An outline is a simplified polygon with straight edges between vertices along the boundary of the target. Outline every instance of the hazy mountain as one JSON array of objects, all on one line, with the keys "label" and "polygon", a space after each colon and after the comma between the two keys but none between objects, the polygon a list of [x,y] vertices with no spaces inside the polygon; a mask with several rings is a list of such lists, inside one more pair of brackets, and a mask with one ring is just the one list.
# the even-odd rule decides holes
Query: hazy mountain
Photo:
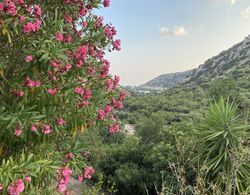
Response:
[{"label": "hazy mountain", "polygon": [[226,76],[227,75],[232,75],[244,66],[250,66],[250,35],[241,42],[226,50],[222,52],[216,56],[209,59],[195,69],[187,71],[167,74],[161,75],[150,81],[140,86],[146,89],[158,89],[160,88],[167,89],[180,84],[184,83],[201,82],[205,82],[212,79]]},{"label": "hazy mountain", "polygon": [[167,89],[177,85],[177,84],[182,83],[190,79],[191,74],[192,76],[193,70],[189,70],[191,71],[186,71],[182,72],[172,73],[161,75],[141,86],[142,87],[151,89],[152,88],[156,88],[160,89],[164,88]]}]

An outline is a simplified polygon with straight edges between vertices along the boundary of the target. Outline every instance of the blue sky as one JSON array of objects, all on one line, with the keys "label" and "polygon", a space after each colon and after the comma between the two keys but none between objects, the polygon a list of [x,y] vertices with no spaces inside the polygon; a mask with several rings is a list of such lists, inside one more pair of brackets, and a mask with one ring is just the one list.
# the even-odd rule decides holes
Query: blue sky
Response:
[{"label": "blue sky", "polygon": [[230,47],[244,39],[250,32],[250,0],[156,0],[152,1],[148,0],[111,0],[110,8],[101,10],[98,14],[104,15],[105,22],[112,23],[116,28],[118,32],[118,36],[122,41],[122,50],[119,52],[114,52],[107,56],[111,63],[111,73],[121,76],[121,85],[135,85],[142,84],[155,77],[161,74],[192,69],[203,63],[207,59]]}]

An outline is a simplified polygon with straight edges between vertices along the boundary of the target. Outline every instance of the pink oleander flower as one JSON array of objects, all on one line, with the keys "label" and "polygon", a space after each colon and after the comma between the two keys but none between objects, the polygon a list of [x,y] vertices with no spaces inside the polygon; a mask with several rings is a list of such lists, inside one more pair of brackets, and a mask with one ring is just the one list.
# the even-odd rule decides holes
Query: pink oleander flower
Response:
[{"label": "pink oleander flower", "polygon": [[78,180],[81,184],[82,183],[84,179],[83,176],[79,175],[81,176],[78,176]]},{"label": "pink oleander flower", "polygon": [[113,48],[115,50],[120,51],[121,49],[121,40],[117,39],[119,40],[116,40],[112,42]]},{"label": "pink oleander flower", "polygon": [[24,183],[22,179],[18,179],[18,180],[8,186],[8,194],[11,195],[18,195],[22,192],[23,192],[25,188]]},{"label": "pink oleander flower", "polygon": [[30,183],[31,181],[31,177],[30,176],[26,176],[25,178],[25,182]]},{"label": "pink oleander flower", "polygon": [[93,174],[94,174],[95,170],[92,166],[89,166],[85,167],[85,168],[83,172],[83,178],[86,179],[91,179]]},{"label": "pink oleander flower", "polygon": [[21,15],[20,14],[19,19],[22,23],[23,22],[25,21],[25,16]]},{"label": "pink oleander flower", "polygon": [[36,125],[32,125],[31,127],[31,131],[34,132],[38,131],[37,130],[37,129]]},{"label": "pink oleander flower", "polygon": [[65,168],[61,168],[59,171],[59,174],[61,177],[59,182],[56,188],[57,191],[60,192],[65,192],[67,189],[67,185],[68,185],[70,181],[70,177],[72,173],[72,170],[67,167],[63,167]]},{"label": "pink oleander flower", "polygon": [[69,191],[65,191],[65,195],[70,195],[70,192]]},{"label": "pink oleander flower", "polygon": [[112,90],[113,88],[113,81],[111,79],[107,79],[105,82],[106,86],[106,92],[108,92]]},{"label": "pink oleander flower", "polygon": [[64,177],[66,177],[71,175],[72,174],[72,170],[70,168],[66,167],[65,167],[61,169],[60,168],[59,173]]},{"label": "pink oleander flower", "polygon": [[113,37],[116,33],[117,32],[113,29],[114,28],[110,26],[106,26],[104,30],[104,32],[107,38],[111,40],[113,39]]},{"label": "pink oleander flower", "polygon": [[17,0],[15,1],[18,5],[19,4],[23,6],[24,4],[24,0]]},{"label": "pink oleander flower", "polygon": [[81,46],[76,50],[75,54],[75,58],[81,60],[85,61],[86,57],[87,57],[88,47],[84,45],[82,46]]},{"label": "pink oleander flower", "polygon": [[56,188],[57,192],[65,192],[67,188],[67,185],[64,183],[59,183]]},{"label": "pink oleander flower", "polygon": [[24,9],[30,14],[31,14],[32,10],[31,6],[28,6]]},{"label": "pink oleander flower", "polygon": [[71,24],[73,20],[71,16],[70,15],[66,15],[65,18],[65,22],[69,24]]},{"label": "pink oleander flower", "polygon": [[50,65],[55,68],[57,68],[59,66],[60,62],[57,60],[52,60],[51,62],[50,60]]},{"label": "pink oleander flower", "polygon": [[0,183],[0,191],[3,190],[4,187],[3,184]]},{"label": "pink oleander flower", "polygon": [[70,43],[72,41],[72,37],[69,33],[67,36],[66,34],[65,41],[65,42]]},{"label": "pink oleander flower", "polygon": [[93,74],[94,76],[95,70],[93,67],[87,66],[88,74],[92,76]]},{"label": "pink oleander flower", "polygon": [[41,86],[41,82],[39,81],[35,81],[35,87],[37,87]]},{"label": "pink oleander flower", "polygon": [[98,112],[98,118],[99,120],[103,120],[106,115],[106,112],[102,109],[101,108]]},{"label": "pink oleander flower", "polygon": [[62,126],[66,124],[66,121],[61,117],[57,119],[57,124],[60,126]]},{"label": "pink oleander flower", "polygon": [[111,100],[111,105],[115,107],[117,106],[117,102],[113,97]]},{"label": "pink oleander flower", "polygon": [[37,32],[41,27],[42,21],[37,19],[35,19],[34,25]]},{"label": "pink oleander flower", "polygon": [[84,100],[89,100],[92,96],[92,91],[90,89],[86,89],[85,91],[84,98],[83,96]]},{"label": "pink oleander flower", "polygon": [[110,134],[118,132],[120,128],[119,125],[120,124],[110,124],[109,127],[109,133],[112,133]]},{"label": "pink oleander flower", "polygon": [[50,95],[54,96],[58,93],[58,89],[54,88],[56,89],[49,89],[47,90]]},{"label": "pink oleander flower", "polygon": [[31,77],[26,77],[26,80],[25,85],[30,88],[34,87],[38,87],[42,84],[41,83],[40,81],[34,81],[29,78]]},{"label": "pink oleander flower", "polygon": [[44,134],[50,134],[51,133],[51,129],[50,125],[45,124],[42,131],[43,131]]},{"label": "pink oleander flower", "polygon": [[104,109],[104,112],[105,110],[106,114],[110,114],[108,113],[112,112],[113,107],[109,105],[106,105]]},{"label": "pink oleander flower", "polygon": [[57,41],[58,41],[62,42],[64,38],[63,34],[62,34],[58,32],[55,34],[55,36]]},{"label": "pink oleander flower", "polygon": [[75,156],[73,153],[69,153],[65,155],[66,160],[70,160],[74,158]]},{"label": "pink oleander flower", "polygon": [[0,3],[0,11],[3,11],[4,9],[4,4],[2,3]]},{"label": "pink oleander flower", "polygon": [[29,55],[28,54],[25,58],[26,63],[27,62],[31,62],[33,60],[33,56]]},{"label": "pink oleander flower", "polygon": [[24,24],[23,29],[24,33],[30,33],[38,31],[41,27],[42,21],[40,20],[35,19],[37,20],[33,23],[32,22],[28,22],[25,26]]},{"label": "pink oleander flower", "polygon": [[71,0],[64,0],[65,5],[66,4],[70,4],[71,2]]},{"label": "pink oleander flower", "polygon": [[42,11],[40,6],[38,5],[34,5],[34,12],[37,16],[41,17],[42,15]]},{"label": "pink oleander flower", "polygon": [[72,67],[72,65],[70,64],[66,64],[64,68],[64,72],[68,72]]},{"label": "pink oleander flower", "polygon": [[122,101],[125,100],[126,96],[126,93],[122,91],[119,93],[119,95],[118,100]]},{"label": "pink oleander flower", "polygon": [[15,129],[15,133],[14,134],[18,137],[22,134],[22,130],[21,129],[18,125]]},{"label": "pink oleander flower", "polygon": [[121,101],[117,101],[116,104],[116,108],[121,110],[123,107],[123,105]]},{"label": "pink oleander flower", "polygon": [[97,17],[96,22],[96,24],[97,28],[102,28],[103,24],[103,17]]},{"label": "pink oleander flower", "polygon": [[109,7],[110,3],[110,0],[104,0],[103,5],[104,3],[104,7]]},{"label": "pink oleander flower", "polygon": [[76,87],[74,90],[75,93],[81,95],[83,95],[84,91],[82,87]]},{"label": "pink oleander flower", "polygon": [[82,68],[83,63],[82,59],[81,61],[80,59],[76,65],[77,68]]},{"label": "pink oleander flower", "polygon": [[87,9],[84,7],[82,7],[79,11],[79,15],[84,16],[87,14]]},{"label": "pink oleander flower", "polygon": [[13,92],[17,97],[23,97],[24,95],[24,91],[20,90],[17,90]]},{"label": "pink oleander flower", "polygon": [[82,27],[86,28],[88,24],[86,21],[84,21],[81,23]]},{"label": "pink oleander flower", "polygon": [[91,103],[87,100],[83,101],[82,100],[79,104],[78,102],[78,106],[81,108],[82,108],[87,106]]},{"label": "pink oleander flower", "polygon": [[17,14],[17,9],[15,3],[11,1],[7,1],[5,0],[4,3],[4,11],[11,16],[16,16]]},{"label": "pink oleander flower", "polygon": [[113,83],[114,87],[113,85],[113,89],[116,89],[117,88],[120,81],[120,77],[119,76],[115,76]]}]

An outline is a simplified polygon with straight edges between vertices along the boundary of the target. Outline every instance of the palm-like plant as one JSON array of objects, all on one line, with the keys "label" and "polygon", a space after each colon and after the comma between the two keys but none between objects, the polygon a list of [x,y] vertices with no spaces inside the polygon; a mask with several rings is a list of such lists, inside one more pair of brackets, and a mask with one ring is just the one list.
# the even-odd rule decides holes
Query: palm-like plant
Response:
[{"label": "palm-like plant", "polygon": [[235,192],[233,193],[241,192],[245,191],[250,185],[250,168],[249,159],[243,158],[240,162],[237,157],[241,156],[245,150],[249,150],[249,148],[243,147],[241,143],[243,138],[247,135],[246,129],[246,125],[242,123],[242,121],[236,112],[236,108],[234,104],[221,98],[220,101],[213,104],[211,104],[209,113],[199,129],[199,134],[201,137],[202,142],[199,148],[200,148],[198,157],[200,162],[203,166],[205,170],[205,178],[208,183],[212,183],[217,185],[221,187],[223,191],[230,193]]}]

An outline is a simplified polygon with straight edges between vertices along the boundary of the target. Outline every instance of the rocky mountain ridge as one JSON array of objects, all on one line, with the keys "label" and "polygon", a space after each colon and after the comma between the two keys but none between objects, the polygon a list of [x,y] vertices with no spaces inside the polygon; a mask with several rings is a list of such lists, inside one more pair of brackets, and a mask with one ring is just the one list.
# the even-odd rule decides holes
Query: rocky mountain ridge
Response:
[{"label": "rocky mountain ridge", "polygon": [[250,62],[250,35],[241,42],[233,46],[227,50],[223,51],[216,56],[209,59],[195,69],[182,72],[163,74],[140,86],[140,88],[148,89],[152,90],[153,89],[168,89],[175,86],[185,83],[200,82],[217,78],[222,77],[229,74],[236,69],[241,66],[249,66]]}]

